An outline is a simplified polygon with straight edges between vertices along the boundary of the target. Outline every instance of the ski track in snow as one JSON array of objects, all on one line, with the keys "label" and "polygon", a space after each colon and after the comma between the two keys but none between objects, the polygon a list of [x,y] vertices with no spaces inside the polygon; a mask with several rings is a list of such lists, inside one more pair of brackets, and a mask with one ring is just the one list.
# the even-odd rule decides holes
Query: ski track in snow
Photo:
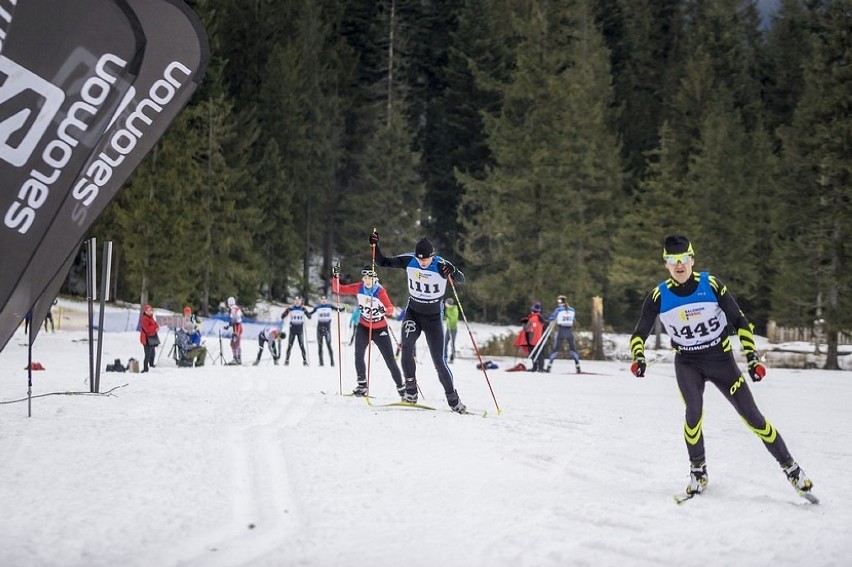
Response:
[{"label": "ski track in snow", "polygon": [[233,521],[228,525],[209,533],[204,533],[181,545],[183,553],[177,553],[173,559],[179,564],[217,567],[246,563],[277,548],[282,538],[286,539],[298,530],[299,515],[292,492],[282,440],[284,431],[297,424],[305,417],[313,404],[311,398],[289,399],[287,403],[270,410],[250,423],[234,427],[227,437],[234,475],[235,484],[232,496],[235,511]]},{"label": "ski track in snow", "polygon": [[[749,383],[761,409],[814,481],[822,504],[814,506],[797,497],[772,459],[719,392],[709,386],[705,393],[705,430],[710,481],[707,493],[678,507],[671,496],[686,487],[687,467],[682,435],[683,413],[670,360],[653,365],[645,379],[632,378],[625,361],[583,361],[589,375],[574,375],[572,361],[557,359],[553,374],[504,372],[519,360],[494,357],[500,368],[487,372],[503,413],[499,416],[472,353],[459,354],[452,368],[461,398],[469,407],[489,410],[485,419],[450,413],[429,359],[417,365],[424,402],[440,411],[371,408],[361,399],[339,396],[339,367],[303,367],[297,351],[290,367],[257,366],[178,369],[165,353],[150,375],[102,373],[102,390],[127,383],[110,397],[52,396],[33,399],[33,418],[26,418],[26,402],[0,406],[0,565],[36,567],[188,566],[307,567],[347,566],[466,567],[660,566],[692,564],[740,567],[784,566],[835,567],[849,564],[852,501],[845,487],[852,460],[850,372],[771,369],[763,383]],[[38,337],[34,357],[48,369],[33,375],[34,394],[86,389],[88,347],[81,333],[67,331]],[[26,393],[25,350],[18,340],[0,354],[0,400],[18,399]],[[141,356],[137,333],[106,333],[103,362]],[[396,400],[395,390],[380,355],[373,349],[371,389],[379,402]],[[354,388],[353,349],[345,344],[334,359],[343,365],[343,391]],[[244,357],[252,359],[257,343],[244,339]],[[308,349],[317,349],[310,330]]]}]

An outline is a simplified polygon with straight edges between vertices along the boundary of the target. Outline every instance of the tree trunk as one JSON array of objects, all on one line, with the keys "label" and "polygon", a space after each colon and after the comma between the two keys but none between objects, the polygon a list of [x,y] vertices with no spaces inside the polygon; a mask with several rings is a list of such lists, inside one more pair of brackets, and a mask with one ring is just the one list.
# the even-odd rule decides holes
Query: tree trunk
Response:
[{"label": "tree trunk", "polygon": [[592,330],[593,334],[592,347],[592,358],[595,360],[604,360],[603,339],[603,298],[596,296],[592,300]]},{"label": "tree trunk", "polygon": [[839,334],[836,329],[831,328],[826,331],[827,352],[826,361],[823,368],[827,370],[839,370],[838,351],[838,338]]}]

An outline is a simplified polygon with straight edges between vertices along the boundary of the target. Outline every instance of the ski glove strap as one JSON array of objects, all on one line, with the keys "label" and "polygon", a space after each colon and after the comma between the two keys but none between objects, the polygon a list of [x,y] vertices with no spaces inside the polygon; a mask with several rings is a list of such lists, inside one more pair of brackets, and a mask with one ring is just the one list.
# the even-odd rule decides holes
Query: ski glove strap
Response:
[{"label": "ski glove strap", "polygon": [[631,366],[631,372],[637,377],[644,377],[646,368],[646,361],[643,355],[635,358]]},{"label": "ski glove strap", "polygon": [[752,351],[747,353],[746,356],[748,363],[748,371],[751,378],[754,382],[759,382],[766,376],[766,368],[760,361],[759,357],[756,352]]},{"label": "ski glove strap", "polygon": [[438,264],[439,271],[442,276],[446,278],[456,273],[456,268],[449,261],[443,261]]}]

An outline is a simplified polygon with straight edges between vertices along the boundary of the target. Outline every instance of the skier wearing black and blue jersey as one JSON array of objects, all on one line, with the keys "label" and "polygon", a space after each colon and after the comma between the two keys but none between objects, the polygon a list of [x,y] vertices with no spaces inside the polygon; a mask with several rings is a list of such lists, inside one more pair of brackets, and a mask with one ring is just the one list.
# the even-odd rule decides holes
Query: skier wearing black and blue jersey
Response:
[{"label": "skier wearing black and blue jersey", "polygon": [[690,479],[685,498],[704,492],[708,482],[702,426],[703,416],[703,393],[707,381],[718,388],[781,466],[787,477],[799,494],[812,499],[810,492],[813,484],[793,458],[779,432],[767,421],[758,408],[746,381],[733,356],[729,330],[735,330],[747,359],[749,375],[754,382],[761,381],[767,372],[756,351],[752,326],[725,285],[717,278],[705,272],[693,273],[694,250],[687,237],[675,235],[666,237],[663,249],[663,258],[670,277],[653,288],[644,301],[640,317],[630,341],[633,363],[630,369],[636,377],[643,377],[647,366],[644,354],[645,342],[652,330],[658,315],[671,341],[672,347],[675,351],[674,363],[677,383],[685,405],[684,435],[690,463]]},{"label": "skier wearing black and blue jersey", "polygon": [[313,309],[308,316],[317,315],[317,335],[319,366],[324,366],[323,351],[324,342],[327,347],[331,366],[334,367],[334,355],[331,340],[331,324],[334,311],[343,311],[343,307],[334,306],[328,300],[327,296],[322,296],[319,303]]},{"label": "skier wearing black and blue jersey", "polygon": [[557,330],[554,342],[553,350],[548,357],[545,371],[550,372],[554,361],[557,357],[561,349],[563,342],[567,342],[569,349],[569,353],[575,363],[576,374],[581,372],[579,355],[576,351],[573,327],[576,313],[574,308],[567,303],[567,299],[565,295],[561,295],[557,297],[557,307],[547,319],[556,325]]},{"label": "skier wearing black and blue jersey", "polygon": [[286,308],[281,315],[281,331],[283,331],[284,321],[289,315],[290,334],[287,348],[285,356],[285,366],[289,365],[290,356],[294,340],[298,340],[303,360],[303,365],[308,366],[307,354],[305,345],[306,339],[304,332],[305,322],[312,315],[303,307],[301,296],[295,296],[292,305]]},{"label": "skier wearing black and blue jersey", "polygon": [[383,256],[378,246],[379,236],[374,230],[369,237],[370,244],[375,247],[375,257],[377,266],[404,269],[407,274],[409,296],[402,325],[402,345],[401,362],[406,388],[403,400],[415,404],[418,399],[416,376],[415,345],[422,332],[425,336],[432,360],[445,393],[447,401],[452,410],[459,413],[466,413],[466,407],[460,400],[453,383],[453,376],[446,361],[443,324],[444,300],[448,276],[457,282],[464,282],[464,274],[444,258],[435,255],[433,243],[425,237],[416,244],[415,251],[390,257]]}]

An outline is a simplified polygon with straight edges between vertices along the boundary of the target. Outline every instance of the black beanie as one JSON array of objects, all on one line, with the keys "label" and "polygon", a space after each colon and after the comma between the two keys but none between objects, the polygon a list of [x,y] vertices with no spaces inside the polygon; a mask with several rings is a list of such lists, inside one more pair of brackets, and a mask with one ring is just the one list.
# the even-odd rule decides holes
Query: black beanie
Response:
[{"label": "black beanie", "polygon": [[680,254],[687,253],[691,255],[695,255],[690,241],[685,236],[679,235],[670,235],[665,238],[664,245],[663,254]]},{"label": "black beanie", "polygon": [[424,259],[432,256],[434,252],[434,248],[432,242],[427,238],[423,238],[416,244],[415,253],[417,258]]}]

